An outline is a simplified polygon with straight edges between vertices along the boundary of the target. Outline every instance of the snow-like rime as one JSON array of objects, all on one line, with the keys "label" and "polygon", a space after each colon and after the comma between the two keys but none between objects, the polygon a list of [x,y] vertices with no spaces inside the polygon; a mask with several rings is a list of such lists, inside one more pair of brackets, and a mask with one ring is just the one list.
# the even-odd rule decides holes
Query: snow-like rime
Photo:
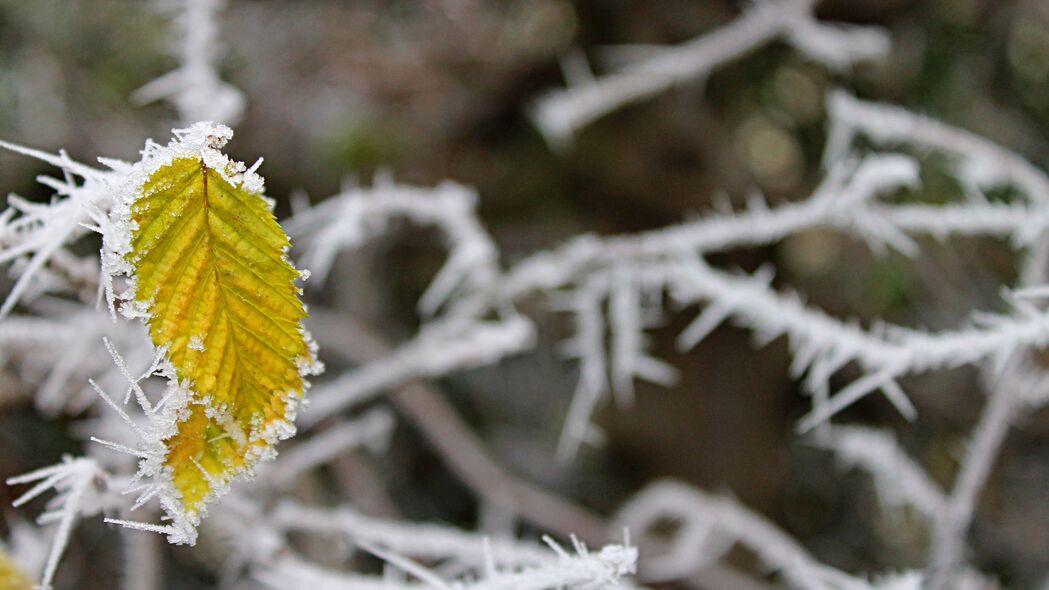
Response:
[{"label": "snow-like rime", "polygon": [[[721,210],[678,225],[629,236],[580,236],[507,267],[477,213],[478,194],[452,182],[417,188],[381,178],[369,188],[353,186],[295,214],[285,225],[315,286],[325,280],[338,255],[388,231],[394,218],[438,229],[444,236],[448,259],[417,305],[426,322],[415,337],[314,388],[298,423],[299,437],[285,443],[277,460],[212,507],[209,519],[233,541],[230,562],[268,588],[576,588],[631,587],[636,568],[647,582],[674,582],[715,567],[735,544],[749,549],[789,587],[807,590],[904,590],[990,587],[988,578],[967,565],[965,539],[974,506],[1002,440],[1017,417],[1049,401],[1049,380],[1026,353],[1049,344],[1049,311],[1042,305],[1049,244],[1049,176],[1017,155],[973,134],[893,106],[866,102],[837,89],[826,98],[829,123],[823,180],[807,199],[773,206],[756,194],[741,211]],[[628,528],[642,553],[627,538],[592,551],[576,539],[572,550],[442,527],[367,517],[348,506],[322,508],[279,499],[297,476],[330,463],[344,451],[361,445],[380,453],[396,421],[385,408],[347,416],[364,403],[408,383],[490,365],[535,347],[536,327],[518,307],[525,299],[539,299],[570,318],[576,328],[564,351],[579,364],[578,384],[564,425],[559,454],[568,461],[581,445],[602,440],[590,415],[610,398],[628,405],[636,379],[671,385],[677,371],[649,351],[645,331],[658,323],[668,305],[695,308],[696,318],[677,338],[681,351],[690,350],[725,321],[749,329],[760,344],[784,336],[793,355],[792,373],[811,396],[811,411],[796,425],[812,444],[871,474],[884,504],[912,506],[929,524],[932,542],[926,569],[903,572],[843,572],[824,564],[766,519],[733,500],[667,481],[653,483],[624,506],[601,534]],[[106,512],[110,522],[167,535],[171,542],[193,542],[197,523],[174,520],[152,525],[166,499],[157,447],[186,393],[137,325],[116,317],[141,315],[122,294],[128,226],[121,221],[122,191],[170,149],[204,153],[228,137],[228,127],[200,124],[167,149],[149,142],[139,165],[101,158],[102,169],[6,142],[1,146],[56,166],[62,176],[39,178],[56,193],[53,201],[37,205],[13,195],[0,219],[0,262],[10,263],[16,282],[0,308],[0,360],[14,359],[41,383],[34,401],[42,413],[90,414],[85,455],[11,479],[10,485],[33,484],[15,506],[53,490],[56,500],[38,520],[44,529],[19,528],[8,543],[25,568],[37,568],[41,587],[50,587],[76,520]],[[771,267],[748,274],[711,265],[709,254],[771,243],[814,227],[843,232],[864,240],[874,252],[920,256],[920,237],[987,236],[1006,239],[1022,264],[1021,283],[1003,291],[1005,314],[976,313],[953,329],[931,332],[878,323],[867,325],[831,317],[788,290],[775,288]],[[564,61],[568,87],[538,98],[532,115],[552,145],[566,149],[579,129],[625,104],[649,98],[778,38],[825,67],[843,70],[857,61],[885,56],[891,40],[881,29],[837,26],[814,19],[811,0],[770,0],[756,3],[730,24],[681,45],[646,52],[617,72],[595,78],[577,58]],[[831,423],[841,409],[878,392],[907,420],[917,415],[901,377],[965,365],[983,369],[988,399],[954,485],[942,490],[887,432]],[[142,88],[139,99],[170,99],[187,125],[201,119],[234,122],[243,108],[243,95],[217,77],[216,0],[186,0],[178,17],[180,69]],[[936,151],[949,157],[966,194],[944,205],[909,204],[886,198],[920,184],[920,166],[907,150]],[[387,561],[390,571],[383,577],[332,569],[294,551],[289,534],[339,538]],[[518,519],[542,520],[527,504],[548,498],[532,488],[517,489],[497,470],[488,470],[498,507],[516,506]],[[137,538],[128,543],[128,588],[151,590],[157,547]],[[87,282],[112,313],[55,302],[47,294],[76,292]],[[68,247],[93,230],[107,243],[100,261],[78,258]],[[468,471],[474,447],[450,444],[439,449],[451,464]],[[670,539],[651,540],[645,532],[667,518],[679,525]],[[983,191],[1013,186],[1022,198],[990,202]],[[848,365],[860,376],[836,391],[830,380]],[[262,185],[253,167],[236,180]],[[854,149],[860,136],[877,149]]]}]

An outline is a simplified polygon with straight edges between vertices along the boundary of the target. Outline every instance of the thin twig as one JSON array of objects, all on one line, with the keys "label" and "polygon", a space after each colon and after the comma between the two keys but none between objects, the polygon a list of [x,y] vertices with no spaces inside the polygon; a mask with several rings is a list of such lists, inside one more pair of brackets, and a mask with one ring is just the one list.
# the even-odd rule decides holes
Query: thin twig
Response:
[{"label": "thin twig", "polygon": [[[604,519],[588,510],[534,485],[520,480],[505,470],[491,458],[483,444],[433,387],[421,381],[414,381],[402,386],[389,397],[392,404],[424,434],[452,470],[479,496],[489,502],[514,513],[542,529],[565,537],[573,535],[592,545],[602,545],[611,539],[609,527]],[[338,353],[350,361],[360,363],[386,357],[394,348],[367,326],[346,314],[337,314],[315,309],[311,313],[313,321],[309,329],[328,352]],[[694,573],[688,581],[692,587],[712,590],[771,590],[766,584],[721,564],[711,564]],[[653,543],[640,547],[642,555],[658,555],[664,548]],[[643,558],[640,567],[643,578],[645,565]]]}]

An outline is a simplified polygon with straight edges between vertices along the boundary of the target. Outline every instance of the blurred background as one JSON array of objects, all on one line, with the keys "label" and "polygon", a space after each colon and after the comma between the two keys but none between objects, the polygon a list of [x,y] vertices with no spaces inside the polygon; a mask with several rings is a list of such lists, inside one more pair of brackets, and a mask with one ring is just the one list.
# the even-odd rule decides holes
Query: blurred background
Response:
[{"label": "blurred background", "polygon": [[[580,46],[598,67],[608,45],[679,43],[734,19],[741,4],[731,0],[326,0],[229,0],[223,19],[223,78],[246,93],[247,109],[228,152],[249,163],[264,156],[262,172],[281,218],[289,216],[291,194],[322,200],[348,181],[369,184],[376,173],[387,172],[399,181],[427,186],[448,178],[478,189],[480,215],[502,250],[504,265],[583,232],[610,234],[655,228],[705,212],[718,191],[739,203],[756,188],[774,204],[804,198],[815,185],[825,135],[824,94],[839,85],[865,98],[895,103],[989,137],[1045,168],[1049,155],[1049,4],[1043,0],[826,0],[818,6],[821,19],[886,26],[894,39],[890,59],[836,76],[777,42],[730,64],[709,76],[608,116],[579,134],[574,150],[552,153],[525,113],[545,89],[563,86],[557,58]],[[557,348],[572,329],[566,317],[536,304],[523,309],[540,324],[541,342],[536,351],[438,384],[501,462],[519,475],[606,514],[653,478],[672,477],[736,496],[786,529],[823,561],[849,571],[879,571],[923,564],[927,540],[915,514],[880,510],[868,476],[833,468],[833,458],[792,434],[793,423],[809,406],[787,374],[788,356],[782,340],[756,350],[747,332],[724,326],[687,356],[675,353],[672,339],[696,312],[671,313],[655,334],[657,354],[681,370],[681,381],[671,389],[640,384],[634,408],[605,408],[596,419],[609,435],[605,446],[585,449],[570,465],[553,460],[556,444],[576,380],[575,366]],[[0,0],[0,138],[90,161],[99,155],[134,160],[146,137],[166,142],[176,115],[165,104],[135,105],[129,98],[138,87],[171,69],[169,16],[146,2],[118,0]],[[923,244],[925,255],[914,262],[895,255],[874,258],[863,243],[842,234],[812,231],[770,247],[732,253],[715,262],[750,269],[771,261],[778,270],[777,283],[791,286],[831,314],[935,328],[953,325],[975,308],[994,309],[1017,270],[1008,247],[985,239]],[[976,567],[999,575],[1007,587],[1036,588],[1049,563],[1049,415],[1032,415],[1009,438],[981,503],[972,534]],[[351,312],[395,343],[419,327],[414,304],[444,259],[437,236],[408,227],[341,259],[324,290],[308,295],[316,304]],[[908,450],[946,486],[983,400],[974,371],[958,370],[903,381],[921,413],[916,423],[904,423],[880,397],[846,410],[841,421],[893,427]],[[405,516],[474,527],[481,516],[473,497],[410,427],[401,427],[375,469],[392,501]],[[38,418],[24,392],[16,363],[0,371],[0,479],[51,463],[82,444],[68,437],[70,420]],[[62,574],[93,569],[103,589],[116,540],[99,521],[78,528]],[[0,189],[42,201],[51,195],[33,179],[47,168],[37,161],[0,152]],[[209,588],[216,582],[199,551],[171,550],[170,588]],[[936,157],[921,153],[924,187],[910,198],[939,201],[957,197],[959,187]],[[0,486],[0,514],[21,519],[8,509],[14,491]],[[300,493],[318,493],[324,483],[304,482]],[[343,365],[322,353],[334,375]]]}]

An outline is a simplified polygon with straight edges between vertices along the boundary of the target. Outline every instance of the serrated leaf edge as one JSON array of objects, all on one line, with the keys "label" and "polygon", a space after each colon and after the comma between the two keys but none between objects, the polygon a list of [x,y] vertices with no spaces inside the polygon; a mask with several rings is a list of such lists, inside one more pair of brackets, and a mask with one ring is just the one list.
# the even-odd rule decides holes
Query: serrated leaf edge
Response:
[{"label": "serrated leaf edge", "polygon": [[[324,368],[317,359],[317,345],[300,322],[299,330],[306,344],[309,357],[298,360],[298,370],[303,379],[302,392],[288,392],[282,420],[274,420],[248,442],[264,440],[266,445],[249,444],[243,467],[228,469],[219,480],[209,475],[210,488],[197,510],[187,510],[174,483],[171,468],[165,464],[168,450],[164,441],[177,433],[178,425],[188,417],[191,404],[202,405],[209,415],[223,410],[207,404],[207,398],[195,399],[191,383],[178,381],[176,371],[163,349],[156,351],[162,359],[157,372],[168,380],[163,405],[138,432],[141,437],[138,450],[143,454],[135,480],[150,480],[151,494],[158,499],[168,521],[164,528],[170,542],[177,544],[195,544],[196,530],[211,504],[226,493],[235,481],[252,479],[254,465],[277,456],[274,444],[295,435],[294,420],[301,400],[310,385],[307,376],[319,374]],[[115,204],[110,215],[110,225],[103,234],[103,273],[112,314],[147,322],[151,316],[149,303],[137,301],[133,261],[128,256],[132,250],[132,237],[136,229],[132,214],[133,204],[142,197],[142,188],[156,171],[179,158],[198,158],[233,186],[262,196],[265,181],[253,170],[219,151],[232,136],[232,130],[223,125],[203,122],[184,129],[173,130],[175,138],[164,147],[149,140],[141,153],[142,159],[132,166],[119,186],[114,186]],[[112,282],[120,277],[127,280],[126,288],[117,295]],[[294,267],[284,251],[281,256]],[[273,201],[264,197],[272,210]]]}]

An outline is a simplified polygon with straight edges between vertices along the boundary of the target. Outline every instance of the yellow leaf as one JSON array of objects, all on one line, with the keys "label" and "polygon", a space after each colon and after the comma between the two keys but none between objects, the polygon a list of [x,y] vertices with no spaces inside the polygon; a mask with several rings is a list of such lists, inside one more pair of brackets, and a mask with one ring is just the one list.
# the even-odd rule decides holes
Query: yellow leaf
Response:
[{"label": "yellow leaf", "polygon": [[11,559],[9,555],[0,549],[0,590],[31,590],[32,586],[32,582],[26,576],[15,564]]},{"label": "yellow leaf", "polygon": [[250,469],[258,460],[272,456],[275,441],[290,435],[294,403],[304,392],[304,372],[313,356],[299,321],[306,315],[294,282],[300,273],[286,260],[289,239],[277,223],[266,200],[238,167],[207,145],[198,154],[189,149],[176,153],[149,172],[129,204],[130,247],[123,256],[134,282],[133,300],[144,313],[153,344],[164,351],[179,383],[189,394],[175,418],[175,427],[161,441],[164,448],[163,466],[184,517],[195,524],[205,503],[222,493],[231,478]]}]

